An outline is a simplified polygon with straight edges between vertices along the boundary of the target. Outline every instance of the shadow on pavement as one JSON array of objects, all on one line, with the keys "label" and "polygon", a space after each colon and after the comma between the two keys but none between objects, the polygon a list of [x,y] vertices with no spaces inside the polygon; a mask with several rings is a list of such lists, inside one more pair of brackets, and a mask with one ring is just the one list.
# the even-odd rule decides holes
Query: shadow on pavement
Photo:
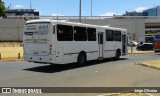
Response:
[{"label": "shadow on pavement", "polygon": [[110,59],[106,59],[99,61],[98,60],[90,61],[87,62],[86,65],[82,66],[77,66],[76,63],[68,64],[62,64],[64,65],[58,64],[48,65],[35,67],[31,68],[23,69],[23,70],[36,72],[49,73],[54,73],[63,71],[70,70],[78,68],[91,66],[100,64],[109,62],[113,62],[118,61],[125,60],[128,58],[121,58],[118,60]]}]

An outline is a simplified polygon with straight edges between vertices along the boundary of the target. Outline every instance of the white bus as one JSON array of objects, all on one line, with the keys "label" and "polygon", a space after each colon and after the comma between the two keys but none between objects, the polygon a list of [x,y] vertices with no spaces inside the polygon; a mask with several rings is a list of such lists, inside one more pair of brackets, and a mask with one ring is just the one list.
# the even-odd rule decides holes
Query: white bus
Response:
[{"label": "white bus", "polygon": [[32,20],[26,22],[24,30],[24,41],[23,39],[24,47],[24,60],[26,61],[38,63],[60,64],[64,64],[77,62],[77,64],[82,65],[86,63],[86,61],[106,58],[115,57],[117,60],[120,56],[128,54],[127,43],[127,31],[126,29],[110,27],[108,26],[102,26],[86,24],[69,22],[64,21],[46,20]]}]

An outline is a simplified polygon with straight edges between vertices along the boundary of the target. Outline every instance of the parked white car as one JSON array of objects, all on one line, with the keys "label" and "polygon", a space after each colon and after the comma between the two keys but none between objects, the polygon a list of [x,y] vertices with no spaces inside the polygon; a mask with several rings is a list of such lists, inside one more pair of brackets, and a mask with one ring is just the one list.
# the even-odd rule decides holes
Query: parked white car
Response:
[{"label": "parked white car", "polygon": [[132,41],[127,45],[132,46],[134,47],[139,45],[139,43],[135,41]]}]

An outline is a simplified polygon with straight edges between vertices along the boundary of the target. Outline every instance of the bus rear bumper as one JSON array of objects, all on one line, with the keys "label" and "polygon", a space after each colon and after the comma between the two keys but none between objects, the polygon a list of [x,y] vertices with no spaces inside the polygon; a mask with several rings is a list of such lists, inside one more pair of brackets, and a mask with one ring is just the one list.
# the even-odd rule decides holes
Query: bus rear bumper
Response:
[{"label": "bus rear bumper", "polygon": [[27,55],[25,54],[24,56],[24,60],[29,62],[33,62],[44,63],[54,63],[54,58],[53,60],[54,55],[44,55],[40,56],[32,55]]}]

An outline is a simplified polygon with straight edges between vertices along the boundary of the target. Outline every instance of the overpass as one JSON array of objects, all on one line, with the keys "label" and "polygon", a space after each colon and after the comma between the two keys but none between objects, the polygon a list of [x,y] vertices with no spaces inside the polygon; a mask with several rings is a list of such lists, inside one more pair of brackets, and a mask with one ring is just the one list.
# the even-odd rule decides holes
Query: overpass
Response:
[{"label": "overpass", "polygon": [[[93,17],[87,16],[82,16],[81,18],[81,22],[83,23],[99,25],[109,25],[113,27],[115,27],[124,28],[128,30],[129,34],[129,40],[134,40],[138,42],[142,42],[141,41],[145,42],[146,40],[146,29],[148,25],[155,25],[159,27],[157,28],[160,28],[159,24],[160,26],[160,17],[153,16],[149,17],[145,16],[109,16],[91,16]],[[32,17],[28,16],[28,17],[17,16],[15,17],[8,17],[4,19],[0,19],[0,41],[22,41],[23,39],[23,28],[26,21],[24,20],[28,20],[32,19],[33,15]],[[44,19],[62,20],[66,20],[72,22],[79,22],[79,16],[40,16],[37,18]]]}]

